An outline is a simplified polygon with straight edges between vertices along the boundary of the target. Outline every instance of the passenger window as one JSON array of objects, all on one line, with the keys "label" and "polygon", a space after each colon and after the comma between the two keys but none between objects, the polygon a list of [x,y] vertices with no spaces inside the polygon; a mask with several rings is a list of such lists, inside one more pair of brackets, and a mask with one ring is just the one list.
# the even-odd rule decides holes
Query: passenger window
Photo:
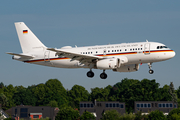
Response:
[{"label": "passenger window", "polygon": [[159,49],[159,46],[156,48]]}]

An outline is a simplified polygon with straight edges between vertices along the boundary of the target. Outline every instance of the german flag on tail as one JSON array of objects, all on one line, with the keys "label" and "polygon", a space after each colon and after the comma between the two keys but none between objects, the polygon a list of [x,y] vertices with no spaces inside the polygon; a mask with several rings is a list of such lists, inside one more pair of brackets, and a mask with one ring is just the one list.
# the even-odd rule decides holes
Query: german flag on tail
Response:
[{"label": "german flag on tail", "polygon": [[23,30],[23,34],[29,33],[28,32],[28,30]]}]

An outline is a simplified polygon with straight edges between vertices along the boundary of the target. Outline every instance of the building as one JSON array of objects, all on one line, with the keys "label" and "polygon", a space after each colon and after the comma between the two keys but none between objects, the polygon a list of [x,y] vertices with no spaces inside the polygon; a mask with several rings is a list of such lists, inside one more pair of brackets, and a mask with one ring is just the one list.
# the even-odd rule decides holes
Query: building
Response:
[{"label": "building", "polygon": [[1,115],[0,120],[2,119],[9,118],[9,115],[6,113],[1,109],[0,108],[0,113]]},{"label": "building", "polygon": [[29,106],[19,105],[21,106],[12,107],[11,110],[11,114],[12,118],[16,119],[20,118],[21,119],[28,120],[44,118],[50,118],[51,120],[55,120],[55,117],[59,110],[58,108],[47,106]]},{"label": "building", "polygon": [[96,100],[93,102],[80,102],[80,115],[81,115],[86,111],[91,112],[96,118],[96,120],[99,120],[101,118],[105,111],[114,109],[118,111],[119,113],[124,114],[125,112],[125,103],[121,103],[117,101],[113,101],[109,102],[108,100],[108,102],[102,101],[104,102],[100,101],[96,101]]},{"label": "building", "polygon": [[140,111],[145,114],[147,114],[152,111],[158,110],[161,111],[166,115],[173,109],[179,107],[176,105],[178,104],[171,101],[135,101],[134,104],[134,109],[136,114],[139,110]]}]

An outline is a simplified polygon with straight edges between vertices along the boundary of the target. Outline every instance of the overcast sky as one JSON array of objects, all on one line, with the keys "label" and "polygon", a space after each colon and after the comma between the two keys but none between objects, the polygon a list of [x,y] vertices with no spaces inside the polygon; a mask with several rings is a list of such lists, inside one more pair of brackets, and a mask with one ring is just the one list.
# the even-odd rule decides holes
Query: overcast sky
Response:
[{"label": "overcast sky", "polygon": [[[83,86],[89,91],[92,88],[98,87],[103,88],[109,85],[113,85],[125,78],[141,80],[145,78],[152,80],[156,78],[156,82],[160,83],[160,87],[173,82],[177,89],[180,85],[180,67],[179,62],[180,58],[179,54],[180,50],[180,6],[180,1],[178,0],[171,1],[167,0],[120,0],[56,0],[52,1],[46,0],[33,0],[29,1],[19,0],[15,1],[7,0],[2,0],[0,3],[0,47],[1,51],[0,53],[1,57],[0,68],[0,82],[2,82],[6,85],[12,84],[13,86],[17,86],[21,85],[25,87],[36,84],[45,83],[48,79],[52,79],[56,78],[61,81],[65,89],[71,89],[75,84]],[[176,56],[172,59],[163,62],[153,63],[154,74],[150,75],[148,72],[149,69],[147,64],[142,64],[138,72],[124,73],[114,72],[110,70],[107,70],[108,78],[105,80],[100,79],[99,75],[103,70],[93,70],[95,74],[94,78],[89,78],[85,75],[90,69],[72,69],[54,68],[30,64],[12,60],[12,56],[4,53],[7,52],[22,53],[16,31],[14,26],[14,22],[24,22],[47,47],[59,48],[65,46],[80,46],[99,45],[136,42],[143,42],[147,39],[153,42],[159,42],[164,44],[172,49],[176,52]]]}]

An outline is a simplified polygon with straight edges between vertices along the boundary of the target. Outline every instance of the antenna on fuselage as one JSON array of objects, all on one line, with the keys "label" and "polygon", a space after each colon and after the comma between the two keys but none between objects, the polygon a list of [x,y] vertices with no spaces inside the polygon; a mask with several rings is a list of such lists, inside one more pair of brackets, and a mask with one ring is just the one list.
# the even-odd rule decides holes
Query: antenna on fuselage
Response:
[{"label": "antenna on fuselage", "polygon": [[148,42],[147,38],[146,41],[147,42]]}]

